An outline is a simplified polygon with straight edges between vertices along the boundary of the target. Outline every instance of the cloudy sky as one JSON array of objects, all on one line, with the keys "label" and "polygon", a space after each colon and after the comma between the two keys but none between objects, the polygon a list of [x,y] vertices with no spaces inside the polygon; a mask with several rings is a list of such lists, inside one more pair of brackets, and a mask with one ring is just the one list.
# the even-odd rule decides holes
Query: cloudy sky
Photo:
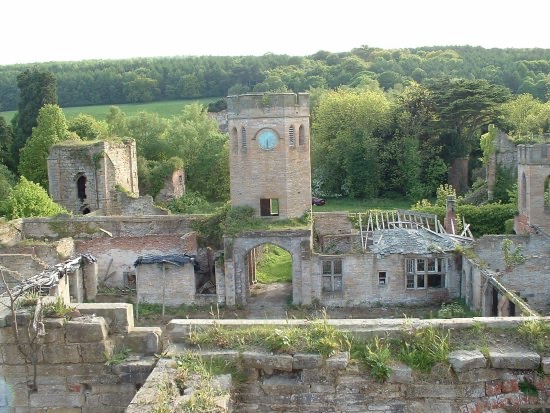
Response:
[{"label": "cloudy sky", "polygon": [[455,45],[493,47],[550,48],[550,30],[548,26],[550,2],[543,0],[502,1],[490,0],[273,0],[156,0],[152,1],[134,0],[13,0],[3,2],[0,29],[0,64],[93,59],[112,59],[143,56],[228,55],[261,55],[267,53],[298,55],[309,55],[321,50],[333,52],[347,51],[363,45],[386,48]]}]

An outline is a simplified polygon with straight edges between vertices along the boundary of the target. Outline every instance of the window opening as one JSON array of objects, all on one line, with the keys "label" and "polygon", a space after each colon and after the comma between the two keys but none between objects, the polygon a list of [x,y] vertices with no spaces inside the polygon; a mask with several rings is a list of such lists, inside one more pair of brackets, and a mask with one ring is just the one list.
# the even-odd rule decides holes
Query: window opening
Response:
[{"label": "window opening", "polygon": [[247,147],[246,132],[246,130],[244,126],[243,128],[242,126],[241,131],[242,147],[245,148]]},{"label": "window opening", "polygon": [[387,275],[385,271],[382,271],[378,272],[378,285],[381,286],[385,286],[387,282]]},{"label": "window opening", "polygon": [[136,276],[134,272],[123,272],[123,278],[124,288],[135,289],[136,287]]},{"label": "window opening", "polygon": [[85,175],[81,175],[77,180],[77,195],[80,201],[83,202],[86,198],[86,182],[87,180]]},{"label": "window opening", "polygon": [[305,138],[306,140],[305,133],[305,129],[303,125],[300,125],[299,130],[299,144],[300,146],[305,145]]},{"label": "window opening", "polygon": [[263,216],[279,216],[279,202],[277,198],[267,198],[265,199],[260,199],[260,215]]},{"label": "window opening", "polygon": [[405,280],[407,289],[440,288],[446,288],[446,266],[447,262],[445,258],[418,258],[414,259],[406,259],[406,275]]},{"label": "window opening", "polygon": [[526,208],[526,187],[527,185],[525,173],[522,173],[521,186],[520,193],[521,203],[521,207],[524,211]]},{"label": "window opening", "polygon": [[289,145],[291,146],[295,146],[295,130],[294,125],[291,125],[289,128]]},{"label": "window opening", "polygon": [[231,132],[232,140],[233,151],[236,152],[238,149],[238,136],[237,129],[234,127]]},{"label": "window opening", "polygon": [[322,260],[322,292],[341,292],[343,284],[342,281],[342,259],[337,259],[333,260]]},{"label": "window opening", "polygon": [[543,196],[544,200],[544,207],[546,208],[550,208],[550,176],[549,176],[545,179],[544,184],[544,192]]}]

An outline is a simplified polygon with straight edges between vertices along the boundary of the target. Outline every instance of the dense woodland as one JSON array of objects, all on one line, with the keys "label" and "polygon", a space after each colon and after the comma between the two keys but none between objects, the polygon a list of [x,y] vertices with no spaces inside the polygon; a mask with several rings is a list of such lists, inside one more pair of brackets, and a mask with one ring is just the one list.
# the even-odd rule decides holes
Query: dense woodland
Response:
[{"label": "dense woodland", "polygon": [[[178,116],[166,119],[156,114],[143,112],[129,117],[112,105],[105,122],[86,115],[67,120],[59,106],[111,104],[219,96],[249,92],[308,91],[311,95],[313,192],[317,195],[361,199],[379,197],[408,199],[412,202],[435,197],[437,188],[446,183],[458,160],[469,159],[468,171],[453,181],[464,182],[465,202],[482,203],[487,201],[484,177],[485,162],[493,149],[487,125],[495,124],[519,142],[533,141],[550,131],[550,49],[487,49],[468,47],[431,48],[387,50],[364,47],[345,53],[320,52],[308,57],[266,55],[259,57],[215,57],[159,58],[22,65],[0,67],[0,103],[4,110],[17,108],[18,112],[10,124],[0,116],[0,197],[13,199],[15,193],[32,193],[36,187],[23,192],[17,185],[29,186],[33,182],[47,188],[46,156],[50,145],[66,139],[95,140],[130,136],[136,140],[139,159],[140,192],[155,195],[163,178],[176,168],[184,166],[190,194],[168,206],[175,211],[188,211],[190,206],[204,207],[203,202],[224,201],[228,199],[228,137],[218,131],[216,124],[199,104],[187,106]],[[514,202],[514,172],[499,169],[494,193],[496,202]],[[0,212],[10,217],[22,215],[8,211],[8,204],[0,202]],[[17,176],[28,178],[15,185]]]},{"label": "dense woodland", "polygon": [[[332,89],[342,85],[356,86],[375,79],[385,91],[405,85],[412,80],[424,85],[428,80],[444,76],[486,80],[493,84],[504,86],[514,94],[527,93],[546,102],[550,88],[550,49],[486,49],[478,47],[432,47],[392,50],[364,46],[345,53],[332,53],[324,51],[305,57],[267,54],[263,56],[227,57],[205,56],[197,57],[145,58],[118,60],[42,63],[37,66],[54,74],[57,80],[58,101],[62,107],[180,99],[202,97],[217,97],[235,93],[291,90],[299,93],[317,87]],[[16,110],[18,97],[17,76],[24,70],[35,65],[0,66],[0,111]]]}]

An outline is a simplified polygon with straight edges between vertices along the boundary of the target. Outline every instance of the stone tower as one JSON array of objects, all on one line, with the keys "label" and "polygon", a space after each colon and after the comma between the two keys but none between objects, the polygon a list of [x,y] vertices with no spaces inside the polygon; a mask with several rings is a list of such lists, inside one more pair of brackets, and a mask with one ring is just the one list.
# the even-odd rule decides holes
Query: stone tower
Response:
[{"label": "stone tower", "polygon": [[68,141],[53,145],[50,149],[47,161],[50,194],[53,200],[75,214],[86,214],[100,209],[107,216],[114,212],[117,190],[122,190],[135,197],[139,196],[137,169],[136,145],[134,139],[126,139],[121,142],[95,141]]},{"label": "stone tower", "polygon": [[518,209],[519,213],[515,220],[515,230],[517,234],[528,232],[532,232],[539,228],[550,233],[550,202],[549,198],[550,174],[550,144],[533,144],[531,145],[518,145]]},{"label": "stone tower", "polygon": [[284,218],[299,217],[311,209],[310,129],[309,120],[309,95],[304,93],[267,93],[265,94],[247,94],[228,97],[228,125],[230,136],[230,189],[232,206],[253,206],[258,216],[267,216]]}]

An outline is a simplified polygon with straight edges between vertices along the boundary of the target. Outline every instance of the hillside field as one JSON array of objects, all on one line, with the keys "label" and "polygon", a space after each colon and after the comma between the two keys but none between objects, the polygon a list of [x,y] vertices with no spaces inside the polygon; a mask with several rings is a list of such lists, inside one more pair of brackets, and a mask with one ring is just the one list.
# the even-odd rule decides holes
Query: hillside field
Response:
[{"label": "hillside field", "polygon": [[[154,102],[130,104],[108,105],[84,106],[62,108],[67,119],[73,118],[81,113],[87,114],[92,116],[99,120],[105,120],[110,106],[118,106],[126,115],[131,116],[143,111],[154,113],[158,113],[160,117],[169,118],[180,113],[184,106],[196,102],[206,105],[219,99],[219,97],[211,97],[213,98],[190,99],[185,100],[167,101]],[[9,123],[16,111],[7,111],[5,112],[0,112],[0,115],[4,117]]]}]

